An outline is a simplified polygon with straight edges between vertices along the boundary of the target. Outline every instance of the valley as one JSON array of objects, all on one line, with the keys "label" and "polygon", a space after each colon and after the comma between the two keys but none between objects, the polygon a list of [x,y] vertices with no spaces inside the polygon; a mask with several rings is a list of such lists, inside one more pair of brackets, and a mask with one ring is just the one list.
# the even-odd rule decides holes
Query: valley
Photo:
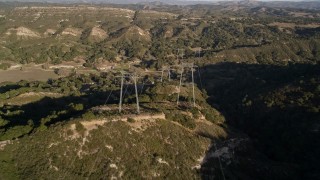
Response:
[{"label": "valley", "polygon": [[229,1],[212,3],[176,2],[169,4],[165,2],[122,3],[114,4],[107,3],[93,4],[75,2],[55,3],[31,2],[0,2],[0,179],[164,179],[291,179],[315,179],[319,178],[320,124],[320,2],[291,2]]}]

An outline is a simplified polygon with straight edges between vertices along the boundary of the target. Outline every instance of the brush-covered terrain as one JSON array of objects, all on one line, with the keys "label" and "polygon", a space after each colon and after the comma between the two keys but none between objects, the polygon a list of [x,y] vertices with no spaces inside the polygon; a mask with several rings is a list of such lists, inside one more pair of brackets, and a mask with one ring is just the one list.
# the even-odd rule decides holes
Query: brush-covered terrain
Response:
[{"label": "brush-covered terrain", "polygon": [[67,5],[51,4],[14,4],[2,3],[0,11],[0,59],[2,68],[7,68],[16,63],[25,64],[32,63],[41,64],[45,63],[58,64],[68,61],[74,61],[88,67],[99,67],[107,62],[117,62],[126,61],[133,62],[137,59],[144,61],[157,60],[156,64],[160,66],[167,63],[173,63],[177,54],[177,49],[184,49],[184,58],[203,57],[201,63],[210,63],[226,61],[271,64],[271,63],[284,64],[291,62],[303,62],[314,63],[320,60],[319,26],[319,12],[315,9],[281,8],[265,6],[236,5],[232,4],[210,5],[179,6],[153,5],[113,5],[91,6],[84,4]]},{"label": "brush-covered terrain", "polygon": [[0,179],[165,179],[291,179],[315,179],[319,178],[320,100],[320,16],[319,3],[249,2],[224,2],[207,5],[168,5],[164,3],[113,4],[61,4],[0,2]]},{"label": "brush-covered terrain", "polygon": [[[320,148],[319,144],[320,130],[320,68],[319,64],[315,65],[303,64],[291,64],[287,66],[261,65],[251,65],[228,63],[212,65],[205,67],[206,74],[204,78],[206,79],[205,85],[210,97],[208,101],[214,107],[218,107],[226,116],[228,124],[249,135],[258,149],[270,158],[279,162],[283,162],[287,163],[287,167],[295,167],[297,174],[289,179],[317,179],[319,175],[319,154]],[[279,179],[285,178],[278,175]]]},{"label": "brush-covered terrain", "polygon": [[[132,84],[127,83],[124,94],[124,106],[121,114],[118,109],[119,89],[117,83],[120,79],[111,74],[103,75],[74,75],[45,83],[41,82],[33,82],[5,83],[1,84],[0,137],[1,141],[0,172],[2,179],[32,179],[33,177],[55,179],[82,179],[86,178],[95,179],[105,179],[115,177],[128,179],[138,177],[151,178],[158,177],[167,178],[190,177],[199,178],[200,165],[211,142],[209,138],[222,138],[226,138],[226,132],[222,125],[224,118],[216,109],[210,107],[205,100],[206,95],[196,88],[197,106],[192,108],[189,96],[191,92],[189,86],[182,87],[180,96],[181,104],[177,108],[176,101],[175,82],[166,82],[149,85],[139,86],[140,108],[140,114],[136,114],[135,99]],[[209,137],[201,135],[206,133]]]}]

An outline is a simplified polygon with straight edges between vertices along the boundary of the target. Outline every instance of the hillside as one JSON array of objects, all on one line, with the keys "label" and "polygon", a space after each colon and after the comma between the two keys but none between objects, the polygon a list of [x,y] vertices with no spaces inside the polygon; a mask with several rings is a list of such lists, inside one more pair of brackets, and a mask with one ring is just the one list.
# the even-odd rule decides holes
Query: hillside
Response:
[{"label": "hillside", "polygon": [[[132,123],[125,121],[109,121],[101,120],[81,121],[77,120],[69,123],[51,128],[48,131],[38,132],[29,137],[21,139],[17,141],[13,141],[11,145],[6,145],[5,150],[1,150],[0,160],[2,161],[0,170],[2,179],[29,179],[34,177],[52,179],[62,178],[63,179],[83,179],[88,178],[92,179],[121,178],[125,179],[138,177],[151,178],[175,178],[185,176],[197,178],[197,169],[206,150],[210,143],[208,139],[199,136],[165,120],[148,119],[139,121]],[[194,152],[189,150],[194,148]],[[30,144],[26,147],[24,144]]]},{"label": "hillside", "polygon": [[283,180],[318,179],[320,170],[319,158],[320,80],[320,2],[286,2],[229,1],[216,3],[173,1],[146,2],[123,4],[121,0],[114,4],[95,2],[89,5],[87,1],[55,3],[0,2],[0,179],[179,179]]},{"label": "hillside", "polygon": [[161,5],[147,8],[140,5],[115,6],[109,5],[96,6],[80,5],[36,5],[32,6],[19,6],[12,8],[1,7],[0,27],[1,38],[0,61],[12,65],[17,63],[22,64],[34,63],[39,64],[48,63],[59,64],[65,61],[73,61],[81,56],[86,62],[85,66],[92,67],[99,60],[110,62],[128,60],[136,58],[145,61],[155,58],[171,64],[177,54],[177,49],[185,49],[184,58],[191,59],[197,56],[195,49],[203,49],[199,56],[205,58],[201,62],[208,64],[226,61],[271,64],[286,64],[290,62],[303,62],[314,63],[319,60],[319,14],[314,10],[282,8],[263,6],[258,7],[238,5],[242,8],[233,9],[233,6],[211,5],[186,6],[187,11],[177,6]]},{"label": "hillside", "polygon": [[[160,83],[142,88],[140,98],[141,114],[136,114],[131,90],[124,93],[123,113],[119,114],[117,105],[119,88],[113,85],[116,81],[110,77],[106,80],[104,76],[82,75],[63,78],[48,83],[34,82],[5,83],[1,85],[1,97],[2,101],[0,113],[0,137],[1,141],[0,152],[0,174],[2,179],[28,179],[34,177],[54,179],[59,178],[94,178],[110,178],[115,177],[124,178],[143,177],[147,178],[162,177],[172,178],[186,176],[198,178],[202,161],[211,142],[210,138],[200,134],[208,134],[216,138],[226,138],[226,132],[220,125],[223,121],[223,116],[206,104],[201,91],[197,90],[197,104],[202,104],[196,108],[190,107],[188,101],[184,101],[181,106],[177,107],[173,97],[176,93],[170,95],[164,94],[163,90],[169,88],[168,82]],[[180,98],[185,100],[189,93],[183,86]],[[132,89],[131,85],[126,87]],[[37,108],[37,112],[32,111]]]},{"label": "hillside", "polygon": [[274,161],[288,163],[287,167],[297,167],[295,179],[317,179],[319,172],[319,145],[319,109],[320,87],[319,85],[320,69],[319,65],[293,64],[286,66],[258,65],[252,65],[228,63],[221,64],[205,67],[205,71],[210,72],[203,77],[207,80],[204,85],[210,96],[209,102],[223,112],[226,116],[226,121],[234,127],[248,134],[252,139],[256,147]]}]

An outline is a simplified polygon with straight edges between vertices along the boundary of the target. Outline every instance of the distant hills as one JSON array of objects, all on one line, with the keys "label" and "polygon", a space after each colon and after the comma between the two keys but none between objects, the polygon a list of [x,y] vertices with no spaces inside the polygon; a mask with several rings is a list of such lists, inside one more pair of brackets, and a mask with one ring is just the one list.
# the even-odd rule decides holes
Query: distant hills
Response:
[{"label": "distant hills", "polygon": [[[52,3],[56,3],[69,4],[78,3],[83,4],[81,3],[90,4],[130,4],[153,5],[188,5],[205,4],[228,5],[240,5],[255,6],[259,6],[276,7],[283,8],[287,7],[290,8],[313,9],[320,9],[320,2],[313,0],[307,1],[291,0],[287,1],[285,0],[281,1],[277,1],[270,0],[272,1],[265,0],[261,1],[253,0],[233,0],[235,1],[229,0],[204,0],[200,1],[194,0],[45,0],[47,1],[39,0],[15,0],[15,2],[29,2]],[[0,0],[0,2],[13,2],[8,0]]]},{"label": "distant hills", "polygon": [[[211,1],[190,1],[170,0],[156,0],[158,1],[150,0],[49,0],[45,1],[39,0],[17,0],[17,2],[37,2],[56,3],[93,3],[98,4],[96,3],[115,4],[151,4],[149,3],[155,4],[159,4],[178,5],[184,5],[199,4],[203,4],[214,3]],[[0,2],[9,2],[6,0],[0,0]]]}]

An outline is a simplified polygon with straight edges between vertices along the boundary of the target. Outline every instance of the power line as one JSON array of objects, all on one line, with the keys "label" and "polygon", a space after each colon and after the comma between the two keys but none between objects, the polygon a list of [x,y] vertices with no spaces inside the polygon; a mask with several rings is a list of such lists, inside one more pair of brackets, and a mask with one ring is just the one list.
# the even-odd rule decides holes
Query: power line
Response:
[{"label": "power line", "polygon": [[200,48],[197,50],[198,54],[198,58],[200,59],[202,50],[202,48]]},{"label": "power line", "polygon": [[193,98],[193,106],[195,107],[196,106],[195,101],[195,93],[194,80],[194,71],[193,64],[191,68],[192,74],[192,84]]},{"label": "power line", "polygon": [[105,106],[110,97],[113,91],[114,90],[111,90],[104,104]]},{"label": "power line", "polygon": [[160,79],[161,83],[163,80],[164,72],[167,71],[168,73],[168,78],[169,82],[171,79],[171,70],[170,66],[163,66],[161,72],[161,81]]},{"label": "power line", "polygon": [[139,101],[138,94],[137,83],[137,79],[138,77],[135,72],[134,75],[132,77],[134,82],[135,88],[136,99],[137,109],[137,113],[140,114],[140,110]]},{"label": "power line", "polygon": [[202,78],[201,77],[200,68],[198,66],[198,74],[200,82],[201,88],[202,89],[203,89]]},{"label": "power line", "polygon": [[181,90],[182,79],[184,68],[185,67],[181,66],[182,70],[181,68],[180,79],[179,86],[177,100],[177,105],[179,105],[180,92]]},{"label": "power line", "polygon": [[124,94],[123,95],[123,90],[124,78],[128,77],[129,78],[133,80],[135,91],[136,99],[137,109],[137,113],[140,114],[139,97],[138,97],[139,95],[137,87],[137,79],[139,78],[136,73],[133,73],[121,72],[121,76],[117,76],[120,77],[121,77],[121,88],[120,92],[119,109],[120,114],[122,110],[123,96],[126,94],[127,90],[127,89],[129,85],[126,86],[126,89]]},{"label": "power line", "polygon": [[122,109],[122,103],[123,93],[123,89],[124,75],[125,74],[121,73],[121,88],[120,93],[119,108],[119,113],[121,113]]},{"label": "power line", "polygon": [[145,81],[144,79],[140,92],[140,96],[142,94],[145,83]]},{"label": "power line", "polygon": [[[223,179],[225,180],[225,177],[222,165],[219,153],[218,156],[217,156],[220,168]],[[215,150],[216,152],[217,150],[216,145],[217,144],[213,143]]]},{"label": "power line", "polygon": [[177,61],[179,61],[179,56],[180,56],[182,60],[184,56],[184,49],[182,49],[178,48],[177,51]]},{"label": "power line", "polygon": [[193,104],[194,108],[196,106],[195,101],[195,94],[194,79],[194,67],[197,67],[193,64],[195,63],[183,63],[179,66],[181,67],[180,79],[178,91],[177,104],[178,106],[179,104],[180,92],[181,90],[182,80],[184,69],[185,68],[187,67],[191,69],[192,81],[192,88]]}]

